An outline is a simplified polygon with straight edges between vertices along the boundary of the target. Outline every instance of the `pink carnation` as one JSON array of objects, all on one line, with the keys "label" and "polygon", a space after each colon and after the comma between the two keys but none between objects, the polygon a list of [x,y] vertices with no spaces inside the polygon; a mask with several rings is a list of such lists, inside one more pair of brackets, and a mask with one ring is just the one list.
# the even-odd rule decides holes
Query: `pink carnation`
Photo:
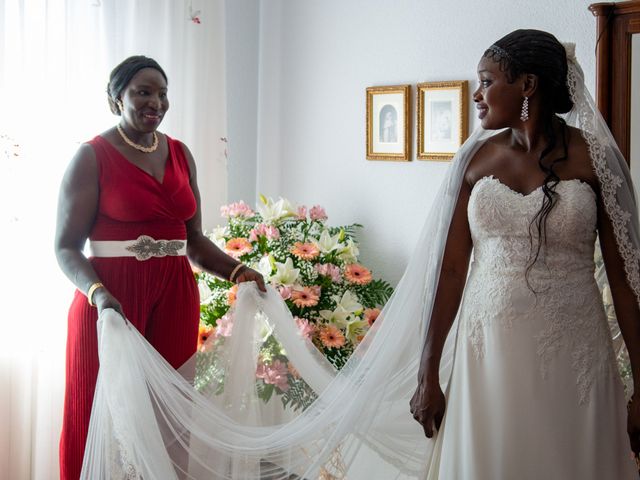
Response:
[{"label": "pink carnation", "polygon": [[278,239],[280,236],[279,230],[274,226],[263,224],[257,224],[250,232],[249,237],[249,241],[253,242],[258,241],[259,237],[263,236],[271,240]]},{"label": "pink carnation", "polygon": [[297,210],[297,219],[300,220],[305,220],[307,215],[307,207],[305,206],[299,206]]},{"label": "pink carnation", "polygon": [[232,331],[233,327],[233,317],[228,314],[224,315],[224,316],[217,320],[216,329],[215,333],[217,338],[219,336],[227,337],[231,336]]},{"label": "pink carnation", "polygon": [[220,209],[221,216],[226,218],[233,217],[251,217],[255,215],[252,209],[242,201],[237,202],[222,206]]},{"label": "pink carnation", "polygon": [[314,267],[317,272],[321,275],[330,277],[333,283],[340,283],[342,280],[339,267],[330,263],[325,264],[316,264]]},{"label": "pink carnation", "polygon": [[318,205],[316,205],[310,209],[309,215],[312,220],[325,220],[328,218],[326,212],[324,208]]},{"label": "pink carnation", "polygon": [[292,292],[292,287],[288,286],[278,286],[278,291],[283,299],[284,300],[291,298]]},{"label": "pink carnation", "polygon": [[260,363],[257,368],[255,377],[263,379],[266,384],[273,384],[282,391],[286,391],[289,389],[288,378],[288,369],[286,363],[279,360],[275,360],[270,364]]},{"label": "pink carnation", "polygon": [[299,317],[294,317],[294,318],[299,329],[300,333],[302,337],[310,339],[315,331],[315,326],[307,320]]}]

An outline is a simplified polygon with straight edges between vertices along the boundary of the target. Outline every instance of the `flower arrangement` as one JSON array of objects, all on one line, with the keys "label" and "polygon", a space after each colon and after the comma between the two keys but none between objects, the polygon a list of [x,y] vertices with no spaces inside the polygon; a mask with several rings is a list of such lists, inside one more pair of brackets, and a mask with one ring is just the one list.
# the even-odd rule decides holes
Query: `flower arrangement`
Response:
[{"label": "flower arrangement", "polygon": [[[328,226],[326,211],[320,206],[294,208],[288,200],[281,198],[276,201],[261,196],[256,212],[242,201],[221,207],[221,215],[228,219],[228,225],[217,228],[208,235],[216,245],[227,253],[260,272],[279,292],[292,314],[301,335],[313,343],[338,370],[342,367],[377,317],[381,307],[392,294],[392,288],[386,281],[374,278],[372,272],[358,262],[359,249],[355,239],[355,230],[362,226],[357,224],[335,227]],[[260,352],[256,376],[256,385],[259,397],[268,402],[274,394],[279,395],[284,405],[294,409],[305,408],[314,398],[313,392],[298,375],[274,337],[268,333]],[[197,276],[201,297],[200,351],[212,350],[231,333],[233,318],[229,311],[236,299],[237,285],[200,271]],[[204,344],[211,334],[215,339]]]}]

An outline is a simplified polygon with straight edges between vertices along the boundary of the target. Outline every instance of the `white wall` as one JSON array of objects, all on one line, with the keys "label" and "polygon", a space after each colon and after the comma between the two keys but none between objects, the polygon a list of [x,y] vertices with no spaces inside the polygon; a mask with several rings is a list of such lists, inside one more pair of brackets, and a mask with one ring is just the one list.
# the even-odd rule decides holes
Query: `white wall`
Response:
[{"label": "white wall", "polygon": [[595,20],[587,9],[590,2],[582,0],[502,0],[489,2],[465,1],[385,0],[268,0],[260,3],[260,33],[257,165],[257,192],[274,196],[283,195],[295,203],[325,205],[331,224],[362,223],[365,227],[361,234],[361,260],[376,272],[395,283],[406,266],[420,228],[448,164],[413,160],[407,163],[366,161],[365,156],[365,87],[377,85],[412,84],[427,81],[468,79],[472,90],[476,88],[475,67],[485,48],[505,34],[517,28],[537,28],[553,32],[561,41],[574,41],[591,89],[594,84]]},{"label": "white wall", "polygon": [[256,202],[256,162],[258,118],[257,117],[259,65],[259,3],[254,0],[225,0],[225,39],[227,50],[225,73],[226,77],[228,110],[227,115],[228,162],[227,166],[229,201],[243,200],[251,206]]}]

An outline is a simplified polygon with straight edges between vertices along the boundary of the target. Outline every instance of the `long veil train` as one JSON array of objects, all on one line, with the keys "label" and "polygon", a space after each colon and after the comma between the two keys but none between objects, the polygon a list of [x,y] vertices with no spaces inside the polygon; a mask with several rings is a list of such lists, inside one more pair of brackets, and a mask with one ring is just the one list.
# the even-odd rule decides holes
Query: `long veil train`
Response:
[{"label": "long veil train", "polygon": [[[105,310],[99,320],[99,343],[100,367],[83,467],[82,479],[220,479],[251,480],[362,478],[408,479],[423,478],[428,470],[434,442],[425,438],[422,429],[409,413],[408,402],[417,384],[418,362],[432,307],[448,228],[467,162],[492,132],[476,129],[457,154],[429,213],[406,272],[383,311],[342,370],[338,372],[301,336],[285,304],[273,289],[261,295],[254,285],[241,284],[235,307],[233,333],[222,346],[209,353],[198,353],[178,372],[172,369],[138,332],[112,310]],[[583,75],[569,47],[569,85],[575,107],[566,117],[567,123],[582,129],[600,183],[607,213],[614,226],[617,244],[623,258],[629,284],[640,299],[640,241],[636,204],[628,168],[585,87]],[[267,330],[275,335],[311,394],[308,408],[295,411],[276,401],[263,402],[254,388],[258,352]],[[445,390],[454,357],[455,324],[445,346],[440,375]]]}]

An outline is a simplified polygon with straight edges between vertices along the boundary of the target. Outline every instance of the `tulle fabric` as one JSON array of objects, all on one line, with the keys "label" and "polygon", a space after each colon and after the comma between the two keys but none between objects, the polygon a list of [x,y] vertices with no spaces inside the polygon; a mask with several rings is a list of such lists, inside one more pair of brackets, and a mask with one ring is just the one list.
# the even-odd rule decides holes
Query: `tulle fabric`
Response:
[{"label": "tulle fabric", "polygon": [[[320,479],[355,478],[416,479],[426,477],[435,441],[426,439],[422,429],[409,413],[409,401],[417,385],[418,363],[431,314],[447,234],[466,165],[483,142],[496,132],[479,129],[472,134],[455,157],[423,227],[409,265],[395,291],[375,323],[341,371],[336,373],[315,347],[301,336],[287,308],[274,288],[262,295],[253,284],[240,284],[235,308],[233,333],[220,348],[198,353],[178,372],[174,371],[135,329],[113,311],[105,310],[99,320],[99,342],[100,368],[82,474],[85,479],[140,478],[149,479]],[[583,129],[605,198],[606,210],[613,223],[630,286],[640,296],[638,219],[628,168],[587,92],[576,60],[570,55],[570,85],[576,108],[566,116],[569,124]],[[306,408],[294,411],[275,398],[266,403],[257,397],[255,378],[259,348],[270,331],[274,334],[311,392],[312,400]],[[444,348],[440,376],[445,392],[452,365],[457,328],[455,323]]]}]

